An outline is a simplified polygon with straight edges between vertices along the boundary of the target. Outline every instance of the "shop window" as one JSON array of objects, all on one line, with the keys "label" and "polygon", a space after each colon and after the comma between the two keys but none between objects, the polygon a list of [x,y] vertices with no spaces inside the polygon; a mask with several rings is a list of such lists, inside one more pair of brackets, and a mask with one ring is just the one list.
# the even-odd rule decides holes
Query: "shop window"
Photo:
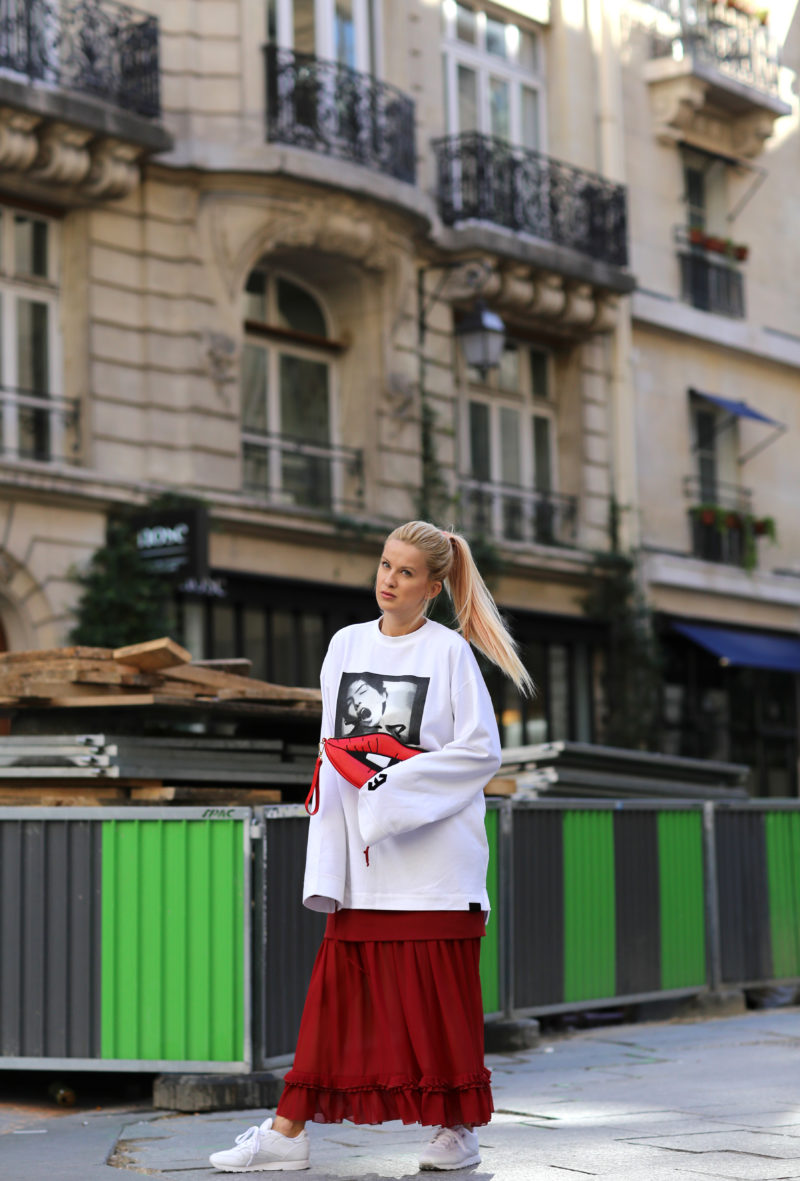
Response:
[{"label": "shop window", "polygon": [[544,150],[542,41],[536,26],[516,19],[504,19],[484,9],[482,5],[443,0],[442,6],[446,131],[452,135],[475,132],[499,138],[519,147]]},{"label": "shop window", "polygon": [[59,393],[60,376],[58,326],[59,293],[56,225],[50,219],[23,211],[3,207],[0,211],[0,398],[2,402],[0,421],[0,454],[3,458],[47,461],[64,457],[69,445],[74,444],[75,423],[71,421]]}]

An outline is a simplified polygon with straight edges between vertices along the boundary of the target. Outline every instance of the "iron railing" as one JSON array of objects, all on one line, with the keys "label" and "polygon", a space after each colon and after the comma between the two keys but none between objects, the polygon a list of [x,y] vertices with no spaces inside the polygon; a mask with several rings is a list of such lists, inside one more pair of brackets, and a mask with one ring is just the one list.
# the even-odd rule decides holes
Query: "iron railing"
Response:
[{"label": "iron railing", "polygon": [[363,452],[351,447],[312,443],[292,437],[271,433],[243,432],[244,490],[276,506],[305,508],[328,513],[360,510],[364,503]]},{"label": "iron railing", "polygon": [[111,0],[0,0],[0,68],[24,76],[27,80],[86,94],[148,119],[160,116],[159,24],[156,17]]},{"label": "iron railing", "polygon": [[292,145],[355,163],[411,184],[415,184],[416,170],[414,131],[415,109],[413,100],[394,87],[344,65],[269,44],[265,46],[268,141]]},{"label": "iron railing", "polygon": [[42,462],[79,463],[80,441],[80,408],[77,400],[23,390],[0,388],[0,458],[32,460]]},{"label": "iron railing", "polygon": [[684,494],[692,503],[688,513],[690,530],[692,556],[708,561],[737,566],[753,565],[755,556],[753,531],[752,494],[750,489],[728,482],[706,480],[696,474],[683,479]]},{"label": "iron railing", "polygon": [[461,524],[467,532],[486,535],[501,541],[558,545],[569,545],[575,543],[577,524],[577,498],[550,492],[528,490],[515,485],[462,478],[460,483]]},{"label": "iron railing", "polygon": [[738,319],[745,318],[744,275],[735,261],[718,255],[711,257],[701,249],[689,248],[678,252],[681,274],[681,299],[698,309]]},{"label": "iron railing", "polygon": [[725,2],[709,2],[705,0],[658,0],[653,4],[669,18],[665,26],[657,26],[652,39],[652,57],[688,57],[701,64],[712,67],[733,80],[774,97],[779,97],[779,79],[780,63],[777,43],[767,26],[757,14]]},{"label": "iron railing", "polygon": [[600,261],[623,268],[628,262],[627,223],[627,196],[625,186],[531,150],[515,147],[503,139],[474,132],[440,138],[433,143],[437,161],[439,211],[447,226],[472,219],[485,221],[571,248]]}]

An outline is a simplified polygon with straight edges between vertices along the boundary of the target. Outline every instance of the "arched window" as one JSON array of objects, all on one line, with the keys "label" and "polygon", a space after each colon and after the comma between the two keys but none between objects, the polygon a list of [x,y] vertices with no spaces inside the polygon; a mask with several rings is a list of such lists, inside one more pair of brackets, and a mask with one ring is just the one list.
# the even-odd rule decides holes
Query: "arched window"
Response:
[{"label": "arched window", "polygon": [[244,299],[245,340],[242,358],[241,403],[243,450],[243,482],[246,490],[280,505],[295,505],[322,509],[331,508],[338,498],[339,480],[336,465],[341,450],[333,447],[333,381],[334,359],[341,346],[330,338],[326,316],[319,302],[306,288],[260,265],[252,271],[247,281]]}]

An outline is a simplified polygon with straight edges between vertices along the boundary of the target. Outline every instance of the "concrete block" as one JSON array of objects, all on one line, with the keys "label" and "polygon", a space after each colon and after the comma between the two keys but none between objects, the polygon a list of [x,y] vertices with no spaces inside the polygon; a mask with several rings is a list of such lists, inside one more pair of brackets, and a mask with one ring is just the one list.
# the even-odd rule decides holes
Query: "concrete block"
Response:
[{"label": "concrete block", "polygon": [[538,1020],[531,1018],[521,1018],[514,1020],[499,1019],[486,1021],[484,1029],[485,1047],[487,1053],[499,1053],[514,1052],[532,1049],[538,1046],[540,1041],[540,1026]]},{"label": "concrete block", "polygon": [[199,1112],[272,1108],[277,1104],[283,1089],[283,1077],[288,1067],[281,1071],[259,1072],[243,1075],[164,1074],[156,1077],[153,1084],[153,1107],[184,1112]]}]

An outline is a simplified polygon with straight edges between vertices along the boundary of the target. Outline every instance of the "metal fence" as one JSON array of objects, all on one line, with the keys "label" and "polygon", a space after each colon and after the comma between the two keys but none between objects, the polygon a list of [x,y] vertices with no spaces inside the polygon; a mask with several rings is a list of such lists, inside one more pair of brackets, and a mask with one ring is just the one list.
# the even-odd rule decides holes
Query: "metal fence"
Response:
[{"label": "metal fence", "polygon": [[[275,805],[253,812],[247,808],[0,808],[0,1067],[243,1072],[291,1060],[313,963],[326,919],[301,907],[308,817],[300,805]],[[664,799],[502,799],[487,800],[491,915],[480,957],[486,1018],[554,1013],[692,995],[724,986],[751,987],[800,981],[800,801],[730,802]]]}]

